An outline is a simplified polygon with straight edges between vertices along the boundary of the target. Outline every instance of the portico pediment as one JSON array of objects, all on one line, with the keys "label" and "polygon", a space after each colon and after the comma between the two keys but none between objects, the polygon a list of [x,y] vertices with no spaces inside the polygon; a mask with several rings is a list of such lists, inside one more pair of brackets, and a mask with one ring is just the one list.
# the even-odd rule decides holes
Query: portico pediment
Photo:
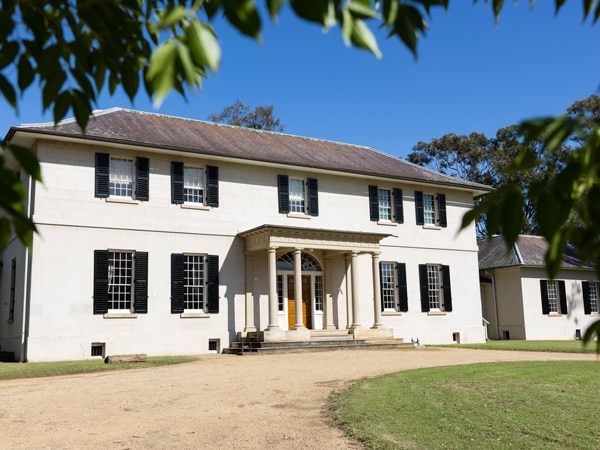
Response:
[{"label": "portico pediment", "polygon": [[380,233],[370,233],[325,229],[299,228],[266,224],[240,233],[237,235],[245,240],[246,250],[250,252],[272,248],[306,248],[332,251],[355,252],[360,253],[378,251],[381,240],[392,235]]}]

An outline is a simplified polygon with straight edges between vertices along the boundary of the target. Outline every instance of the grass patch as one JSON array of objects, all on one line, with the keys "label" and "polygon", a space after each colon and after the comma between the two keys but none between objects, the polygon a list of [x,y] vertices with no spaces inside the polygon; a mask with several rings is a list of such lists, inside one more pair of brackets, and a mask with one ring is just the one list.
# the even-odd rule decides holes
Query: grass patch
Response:
[{"label": "grass patch", "polygon": [[115,363],[107,364],[101,359],[95,360],[50,362],[28,363],[0,363],[0,380],[5,380],[21,378],[47,377],[53,376],[79,374],[97,372],[144,368],[190,362],[198,358],[186,356],[176,356],[174,357],[149,357],[146,362],[126,363]]},{"label": "grass patch", "polygon": [[485,343],[479,344],[461,344],[447,345],[448,347],[465,348],[493,350],[531,351],[540,352],[555,352],[578,353],[594,353],[596,349],[595,342],[591,342],[584,346],[583,341],[578,340],[562,341],[542,340],[538,341],[528,340],[490,340]]},{"label": "grass patch", "polygon": [[600,366],[594,361],[549,362],[488,363],[407,371],[359,381],[348,390],[334,393],[331,398],[331,406],[335,419],[347,435],[364,443],[367,448],[378,449],[446,449],[563,448],[600,449],[600,409],[593,404],[593,396],[600,388]]}]

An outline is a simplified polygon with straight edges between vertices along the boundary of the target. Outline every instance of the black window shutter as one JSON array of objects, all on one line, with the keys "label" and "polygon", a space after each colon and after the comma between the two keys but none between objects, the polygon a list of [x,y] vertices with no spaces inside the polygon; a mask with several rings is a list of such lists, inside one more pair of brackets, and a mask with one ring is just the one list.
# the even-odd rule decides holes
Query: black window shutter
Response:
[{"label": "black window shutter", "polygon": [[134,313],[145,314],[148,312],[148,252],[135,252],[135,273],[134,308]]},{"label": "black window shutter", "polygon": [[442,285],[443,290],[444,310],[448,312],[452,312],[452,299],[451,290],[450,271],[449,266],[443,264],[441,268],[442,270],[442,279],[443,287]]},{"label": "black window shutter", "polygon": [[588,315],[591,314],[591,305],[589,293],[589,282],[583,281],[581,282],[582,288],[583,300],[584,310],[584,314]]},{"label": "black window shutter", "polygon": [[394,216],[395,222],[401,224],[404,222],[403,205],[403,194],[402,189],[394,188],[393,191],[393,200]]},{"label": "black window shutter", "polygon": [[558,281],[559,292],[560,298],[560,313],[563,314],[568,314],[567,301],[566,294],[565,281]]},{"label": "black window shutter", "polygon": [[93,314],[104,314],[108,312],[108,250],[94,250],[94,283],[93,306]]},{"label": "black window shutter", "polygon": [[424,225],[424,217],[423,196],[423,192],[421,191],[415,191],[414,194],[415,205],[416,217],[416,225]]},{"label": "black window shutter", "polygon": [[171,162],[171,204],[184,204],[184,164],[181,162]]},{"label": "black window shutter", "polygon": [[378,191],[378,187],[373,185],[368,186],[369,199],[370,221],[379,221],[379,210]]},{"label": "black window shutter", "polygon": [[211,313],[219,313],[219,259],[218,255],[207,255],[207,271],[208,275],[207,280],[208,312]]},{"label": "black window shutter", "polygon": [[184,313],[184,254],[171,254],[171,313]]},{"label": "black window shutter", "polygon": [[150,173],[149,159],[144,157],[136,157],[136,199],[140,201],[149,201],[149,171]]},{"label": "black window shutter", "polygon": [[427,269],[427,264],[420,264],[419,267],[420,292],[421,298],[421,308],[422,312],[426,312],[430,311],[429,294],[428,284]]},{"label": "black window shutter", "polygon": [[278,175],[278,195],[279,213],[285,214],[289,213],[289,179],[287,175]]},{"label": "black window shutter", "polygon": [[399,308],[401,312],[408,312],[408,299],[407,286],[406,267],[406,263],[397,263],[397,272],[398,286],[399,304]]},{"label": "black window shutter", "polygon": [[207,182],[206,191],[207,189],[206,201],[207,206],[215,207],[219,207],[219,168],[215,166],[207,166],[206,170]]},{"label": "black window shutter", "polygon": [[95,197],[104,198],[109,197],[109,172],[110,158],[109,154],[105,153],[95,153]]},{"label": "black window shutter", "polygon": [[547,280],[540,280],[541,299],[542,301],[542,314],[546,315],[550,313],[550,310],[548,297]]},{"label": "black window shutter", "polygon": [[438,193],[437,195],[438,211],[438,222],[441,227],[447,227],[446,201],[446,196],[447,195]]},{"label": "black window shutter", "polygon": [[313,178],[308,178],[307,181],[308,206],[308,214],[312,216],[319,216],[318,191],[318,180]]}]

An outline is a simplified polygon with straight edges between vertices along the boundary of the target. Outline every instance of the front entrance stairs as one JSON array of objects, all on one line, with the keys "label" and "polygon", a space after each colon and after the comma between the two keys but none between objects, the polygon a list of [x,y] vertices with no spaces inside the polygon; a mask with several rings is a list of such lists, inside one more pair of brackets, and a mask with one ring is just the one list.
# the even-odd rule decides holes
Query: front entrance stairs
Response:
[{"label": "front entrance stairs", "polygon": [[310,330],[310,340],[304,341],[265,341],[260,339],[261,332],[250,332],[245,335],[238,333],[238,341],[232,342],[230,347],[223,350],[224,354],[248,355],[285,353],[365,349],[405,349],[414,347],[414,343],[404,343],[402,338],[381,338],[355,339],[353,334],[347,330]]}]

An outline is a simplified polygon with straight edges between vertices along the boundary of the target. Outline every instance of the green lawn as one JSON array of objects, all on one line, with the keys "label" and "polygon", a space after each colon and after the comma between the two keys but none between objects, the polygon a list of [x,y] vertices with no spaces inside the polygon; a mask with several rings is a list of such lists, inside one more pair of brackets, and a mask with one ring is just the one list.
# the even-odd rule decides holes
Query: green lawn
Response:
[{"label": "green lawn", "polygon": [[600,409],[593,403],[596,393],[600,391],[600,365],[595,361],[556,362],[528,362],[479,364],[407,371],[360,381],[345,391],[334,393],[331,399],[331,407],[336,421],[348,435],[363,442],[369,449],[477,449],[488,448],[497,449],[512,448],[516,449],[561,448],[600,449]]},{"label": "green lawn", "polygon": [[0,380],[6,380],[10,379],[40,377],[77,374],[113,370],[119,370],[140,368],[183,363],[197,360],[193,357],[181,356],[177,357],[149,357],[146,362],[128,363],[117,363],[105,364],[103,360],[68,361],[64,362],[19,363],[0,363]]},{"label": "green lawn", "polygon": [[588,353],[594,353],[596,349],[596,342],[591,342],[584,346],[583,341],[578,340],[564,341],[543,341],[509,340],[490,340],[482,344],[463,344],[451,345],[451,347],[496,350],[516,350],[525,351],[548,352]]}]

